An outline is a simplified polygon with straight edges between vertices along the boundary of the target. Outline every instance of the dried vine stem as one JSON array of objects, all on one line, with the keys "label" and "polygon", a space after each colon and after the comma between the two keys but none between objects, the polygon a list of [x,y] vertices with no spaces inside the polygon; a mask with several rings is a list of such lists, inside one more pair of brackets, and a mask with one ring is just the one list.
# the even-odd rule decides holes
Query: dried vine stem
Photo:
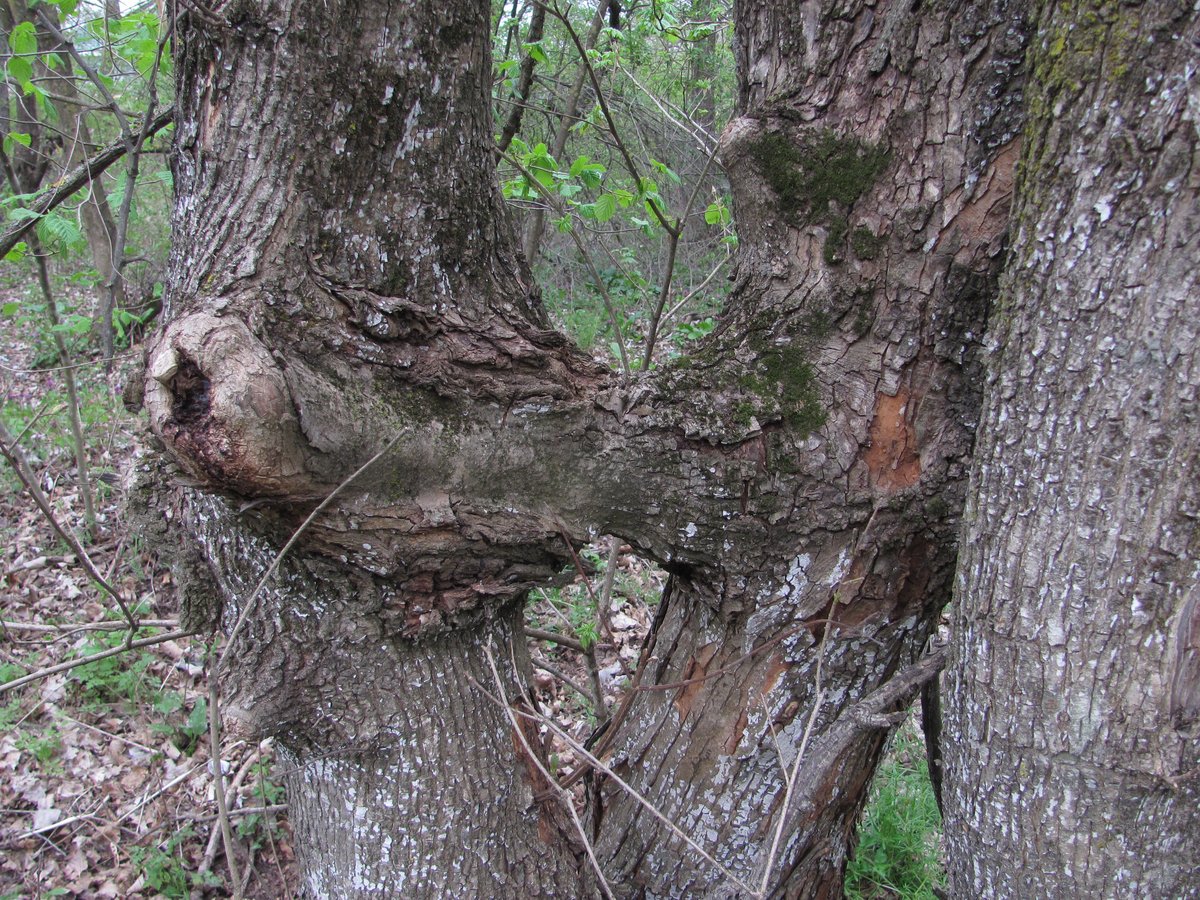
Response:
[{"label": "dried vine stem", "polygon": [[234,849],[235,844],[227,807],[224,776],[221,763],[219,700],[217,686],[217,672],[211,664],[212,658],[210,653],[208,679],[209,701],[208,715],[209,719],[210,765],[212,765],[215,784],[215,791],[221,834],[235,900],[242,900],[241,880]]},{"label": "dried vine stem", "polygon": [[[529,744],[523,729],[517,719],[515,709],[509,701],[493,655],[491,646],[485,646],[484,651],[499,697],[499,702],[503,707],[505,712],[526,756],[535,766],[554,792],[556,798],[568,812],[585,849],[589,861],[598,879],[603,894],[609,900],[613,900],[613,894],[596,857],[593,846],[568,793],[556,781],[550,772],[546,769],[539,756]],[[525,697],[525,703],[531,709],[533,708],[529,698]],[[513,650],[510,644],[510,655]]]}]

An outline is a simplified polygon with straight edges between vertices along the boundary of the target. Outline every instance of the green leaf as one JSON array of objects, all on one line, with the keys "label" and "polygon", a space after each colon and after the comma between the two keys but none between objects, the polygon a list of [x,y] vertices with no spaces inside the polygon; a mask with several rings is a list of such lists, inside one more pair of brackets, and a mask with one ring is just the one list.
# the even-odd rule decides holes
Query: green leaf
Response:
[{"label": "green leaf", "polygon": [[36,55],[38,49],[35,25],[29,21],[23,21],[12,28],[8,38],[9,45],[13,53],[23,56],[29,56]]},{"label": "green leaf", "polygon": [[9,262],[20,262],[25,256],[27,252],[27,244],[23,241],[18,243],[4,256],[4,261]]},{"label": "green leaf", "polygon": [[543,50],[540,42],[524,44],[524,48],[528,55],[538,62],[544,65],[548,65],[549,61]]},{"label": "green leaf", "polygon": [[594,214],[597,221],[606,222],[610,220],[616,213],[618,200],[616,196],[612,193],[604,193],[596,201],[594,205]]},{"label": "green leaf", "polygon": [[4,303],[0,307],[0,314],[7,316],[15,316],[20,310],[21,305],[20,302],[12,301]]},{"label": "green leaf", "polygon": [[31,84],[33,73],[32,63],[26,57],[12,56],[7,61],[6,68],[9,79],[21,85],[25,94],[30,92],[26,86]]},{"label": "green leaf", "polygon": [[48,244],[59,244],[65,249],[81,249],[85,244],[83,233],[74,221],[53,213],[40,219],[36,227],[39,237]]},{"label": "green leaf", "polygon": [[41,218],[43,215],[27,208],[19,207],[9,211],[8,215],[8,219],[14,222]]},{"label": "green leaf", "polygon": [[728,225],[730,221],[730,212],[723,199],[720,199],[710,204],[706,209],[704,214],[705,222],[710,225]]},{"label": "green leaf", "polygon": [[662,174],[675,184],[680,184],[681,180],[680,176],[662,162],[651,159],[651,165],[654,169]]},{"label": "green leaf", "polygon": [[52,331],[74,335],[83,335],[90,331],[92,324],[90,317],[75,313],[66,316],[61,323],[56,326],[52,327]]}]

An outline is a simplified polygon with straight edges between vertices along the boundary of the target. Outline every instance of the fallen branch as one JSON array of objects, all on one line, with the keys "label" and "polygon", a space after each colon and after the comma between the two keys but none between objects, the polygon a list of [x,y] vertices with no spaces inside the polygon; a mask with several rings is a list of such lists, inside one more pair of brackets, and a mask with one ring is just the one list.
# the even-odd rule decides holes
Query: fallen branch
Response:
[{"label": "fallen branch", "polygon": [[181,630],[137,640],[75,660],[62,663],[42,669],[0,685],[0,696],[4,693],[59,673],[72,670],[79,667],[129,651],[189,636],[194,632]]}]

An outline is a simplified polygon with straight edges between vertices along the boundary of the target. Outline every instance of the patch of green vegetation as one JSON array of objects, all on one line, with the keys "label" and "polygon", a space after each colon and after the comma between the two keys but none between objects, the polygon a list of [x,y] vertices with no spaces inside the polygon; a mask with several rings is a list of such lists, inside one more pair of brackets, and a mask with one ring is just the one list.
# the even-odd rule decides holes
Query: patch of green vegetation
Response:
[{"label": "patch of green vegetation", "polygon": [[61,772],[61,768],[56,759],[62,748],[62,737],[57,728],[50,726],[40,731],[31,730],[22,732],[16,737],[15,746],[19,749],[31,755],[42,770],[48,773],[57,774]]},{"label": "patch of green vegetation", "polygon": [[[252,814],[239,818],[236,828],[238,835],[256,850],[281,837],[279,822],[274,814],[269,812]],[[273,780],[270,761],[261,760],[252,766],[250,772],[255,781],[254,795],[260,806],[264,807],[284,803],[284,787]]]},{"label": "patch of green vegetation", "polygon": [[890,156],[884,148],[851,138],[842,137],[832,130],[825,129],[805,135],[795,142],[780,132],[765,133],[752,146],[750,154],[777,197],[779,210],[784,219],[794,225],[816,224],[825,226],[829,232],[823,250],[826,262],[832,265],[842,261],[849,227],[847,216],[849,209],[871,186],[887,165]]},{"label": "patch of green vegetation", "polygon": [[[115,704],[123,701],[140,702],[151,695],[152,689],[145,674],[153,662],[153,657],[145,651],[136,651],[107,657],[74,669],[72,674],[79,687],[81,698],[86,702],[96,704]],[[81,658],[123,645],[127,636],[126,632],[115,631],[99,633],[84,644],[77,654]],[[140,630],[136,637],[146,637],[151,633],[147,630]]]},{"label": "patch of green vegetation", "polygon": [[193,874],[189,873],[189,865],[183,854],[182,845],[195,836],[192,828],[185,828],[172,836],[163,844],[153,847],[132,847],[129,852],[130,859],[143,876],[146,887],[162,896],[172,900],[189,897],[193,887],[199,888],[220,886],[221,881],[211,873]]},{"label": "patch of green vegetation", "polygon": [[907,724],[898,731],[890,751],[875,777],[869,800],[858,829],[858,845],[847,867],[845,896],[851,900],[881,900],[885,898],[903,898],[907,900],[934,900],[934,888],[944,886],[945,878],[938,856],[941,820],[926,767],[923,741],[915,726]]},{"label": "patch of green vegetation", "polygon": [[200,744],[208,729],[207,701],[203,698],[197,700],[189,713],[184,713],[185,702],[182,695],[174,691],[167,691],[155,698],[152,705],[156,712],[163,716],[163,721],[151,723],[151,731],[168,736],[177,748],[186,754],[192,755]]}]

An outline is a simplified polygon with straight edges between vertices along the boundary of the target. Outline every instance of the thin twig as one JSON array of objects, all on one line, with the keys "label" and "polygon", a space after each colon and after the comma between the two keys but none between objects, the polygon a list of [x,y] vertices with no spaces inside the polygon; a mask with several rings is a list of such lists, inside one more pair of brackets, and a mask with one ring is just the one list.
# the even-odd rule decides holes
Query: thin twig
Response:
[{"label": "thin twig", "polygon": [[89,576],[108,594],[116,601],[129,625],[131,635],[138,625],[126,601],[119,591],[109,583],[99,571],[77,538],[58,521],[48,500],[35,479],[22,451],[16,445],[4,424],[0,421],[0,455],[4,456],[55,532],[65,541]]},{"label": "thin twig", "polygon": [[7,692],[53,675],[136,649],[137,649],[189,636],[194,632],[180,630],[161,635],[140,639],[78,659],[47,667],[0,685],[0,694]]},{"label": "thin twig", "polygon": [[[614,781],[617,785],[657,819],[673,834],[685,843],[740,889],[752,895],[754,891],[709,853],[607,765],[595,756],[550,718],[520,710],[513,710],[513,714],[541,724],[555,733],[579,756],[595,769]],[[472,682],[487,696],[497,703],[503,703],[471,678]]]},{"label": "thin twig", "polygon": [[[31,631],[35,634],[55,634],[70,636],[80,631],[123,631],[128,628],[127,624],[119,622],[87,622],[74,625],[40,625],[29,622],[13,622],[9,619],[3,619],[1,624],[6,628],[15,631]],[[138,619],[138,628],[179,628],[179,619]]]},{"label": "thin twig", "polygon": [[825,692],[822,682],[823,667],[827,643],[832,627],[828,626],[823,630],[822,638],[817,651],[817,663],[814,681],[814,700],[790,775],[784,768],[786,787],[783,801],[769,853],[765,863],[759,891],[756,896],[761,899],[766,897],[771,873],[773,871],[799,772],[799,768],[804,758],[816,720],[825,698]]},{"label": "thin twig", "polygon": [[[261,757],[257,751],[250,754],[238,769],[225,792],[225,812],[223,816],[227,819],[232,818],[234,811],[231,806],[252,765]],[[217,845],[223,838],[223,829],[219,827],[212,831],[206,850],[199,868],[200,872],[211,871],[216,855]],[[222,817],[220,811],[212,818],[219,821]]]},{"label": "thin twig", "polygon": [[[591,842],[569,795],[557,783],[552,775],[544,766],[539,756],[529,745],[523,729],[517,719],[512,704],[509,702],[490,647],[485,645],[484,650],[503,707],[513,729],[518,738],[527,757],[535,766],[554,792],[556,797],[569,813],[585,849],[590,863],[598,879],[604,896],[612,900],[613,894],[596,857]],[[526,704],[533,708],[526,697]]]},{"label": "thin twig", "polygon": [[579,694],[587,701],[594,702],[594,698],[589,691],[581,686],[569,676],[546,661],[541,659],[536,658],[532,660],[533,666],[544,670],[560,680]]},{"label": "thin twig", "polygon": [[[593,695],[593,703],[597,720],[597,728],[602,728],[608,723],[610,715],[604,696],[603,687],[599,674],[599,664],[595,652],[595,645],[594,641],[583,648],[582,652],[586,662]],[[562,538],[570,553],[579,576],[582,580],[590,600],[599,613],[599,602],[564,524],[559,520],[558,525]]]},{"label": "thin twig", "polygon": [[[576,48],[593,86],[597,101],[608,125],[609,130],[636,186],[639,194],[643,192],[643,179],[632,157],[620,136],[603,91],[585,48],[566,15],[553,6],[550,11],[563,24]],[[668,234],[676,235],[680,229],[681,224],[678,220],[672,225],[656,201],[647,196],[646,203],[657,220]]]},{"label": "thin twig", "polygon": [[209,699],[208,711],[209,722],[210,762],[213,772],[218,813],[225,854],[235,900],[242,900],[241,881],[235,854],[232,830],[228,815],[221,755],[219,702],[217,684],[218,680],[216,668],[211,667],[211,655],[208,675]]},{"label": "thin twig", "polygon": [[584,647],[581,642],[575,638],[554,632],[525,626],[524,633],[527,637],[557,644],[566,647],[579,653],[585,653]]},{"label": "thin twig", "polygon": [[668,231],[669,238],[667,263],[660,294],[651,318],[646,340],[646,346],[642,367],[644,371],[648,370],[652,361],[663,311],[669,298],[679,241],[685,229],[694,204],[705,178],[716,157],[718,147],[714,145],[696,182],[685,204],[683,212],[676,223],[676,228]]},{"label": "thin twig", "polygon": [[[127,624],[116,622],[106,622],[46,625],[7,620],[3,620],[1,624],[5,628],[17,631],[24,631],[38,633],[55,633],[67,636],[80,632],[93,631],[114,631],[127,629]],[[177,628],[179,624],[177,619],[144,619],[138,621],[138,628]]]}]

